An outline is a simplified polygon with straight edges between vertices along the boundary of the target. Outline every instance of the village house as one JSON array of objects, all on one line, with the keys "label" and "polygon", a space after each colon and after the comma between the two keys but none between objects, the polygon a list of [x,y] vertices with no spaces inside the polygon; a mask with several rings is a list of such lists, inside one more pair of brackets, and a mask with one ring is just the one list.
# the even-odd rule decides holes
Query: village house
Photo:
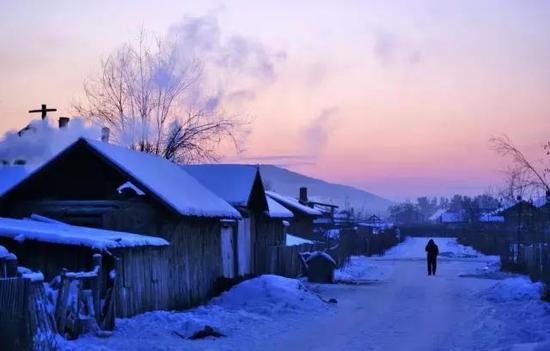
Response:
[{"label": "village house", "polygon": [[[266,197],[263,181],[258,167],[250,165],[228,164],[204,164],[202,165],[188,165],[182,166],[184,170],[194,177],[202,184],[237,209],[243,218],[238,220],[236,233],[232,234],[228,232],[223,249],[228,260],[227,267],[237,267],[234,271],[229,270],[224,273],[227,278],[232,278],[236,276],[246,276],[252,274],[266,273],[266,259],[270,246],[284,246],[286,241],[284,221],[293,217],[292,213],[274,201]],[[235,254],[231,253],[232,246],[237,248]]]},{"label": "village house", "polygon": [[[4,183],[0,199],[0,216],[16,219],[28,218],[34,215],[44,216],[67,224],[92,241],[104,235],[120,238],[121,243],[131,233],[164,239],[169,245],[151,249],[146,245],[134,248],[128,256],[120,257],[124,263],[121,272],[117,272],[118,300],[124,306],[117,310],[118,316],[130,316],[153,309],[181,309],[203,302],[215,292],[218,280],[224,275],[222,244],[226,232],[233,222],[241,219],[240,213],[224,200],[202,185],[178,165],[150,154],[138,152],[104,142],[81,138],[37,168],[30,168],[22,179]],[[15,244],[8,245],[19,253],[21,264],[46,270],[47,279],[51,278],[56,269],[42,268],[47,265],[75,270],[88,270],[86,261],[71,257],[89,256],[89,251],[99,251],[106,255],[120,256],[117,250],[107,247],[103,249],[79,244],[77,248],[66,250],[67,242],[49,242],[48,237],[37,235],[31,238],[39,246],[40,258],[33,257],[35,248],[27,250],[23,239],[24,249],[18,250]],[[48,224],[49,230],[62,231],[63,224],[56,225]],[[24,226],[22,236],[12,238],[17,240],[29,237]],[[118,233],[95,231],[81,227],[113,231]]]},{"label": "village house", "polygon": [[288,233],[298,237],[313,240],[322,240],[324,233],[316,232],[315,229],[315,220],[323,217],[323,213],[318,210],[301,203],[300,201],[289,196],[284,195],[271,191],[266,191],[266,195],[293,213],[293,217],[290,221],[288,229]]}]

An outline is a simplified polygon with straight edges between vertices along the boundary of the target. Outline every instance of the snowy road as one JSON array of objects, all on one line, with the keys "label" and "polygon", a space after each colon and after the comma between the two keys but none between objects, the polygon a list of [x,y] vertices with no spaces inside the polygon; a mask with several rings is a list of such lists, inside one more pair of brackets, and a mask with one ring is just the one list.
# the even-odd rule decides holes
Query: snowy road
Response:
[{"label": "snowy road", "polygon": [[[381,257],[354,257],[351,265],[337,274],[337,278],[347,281],[362,281],[360,285],[343,284],[329,285],[306,285],[308,289],[326,298],[335,297],[338,301],[337,305],[321,304],[310,292],[295,288],[295,280],[261,279],[256,283],[252,282],[217,302],[191,312],[181,313],[158,312],[147,314],[119,323],[119,330],[110,338],[85,337],[68,345],[78,348],[109,350],[113,349],[200,350],[351,350],[423,350],[535,350],[534,345],[511,346],[516,344],[539,343],[550,338],[550,307],[538,299],[540,285],[529,282],[526,278],[509,276],[495,271],[497,259],[478,254],[470,248],[458,245],[454,239],[435,239],[441,251],[437,276],[427,277],[423,249],[427,239],[410,239]],[[224,338],[198,341],[188,341],[174,336],[172,330],[185,327],[196,320],[209,323],[228,335]],[[538,350],[550,350],[550,344],[539,345]]]},{"label": "snowy road", "polygon": [[[348,270],[350,274],[343,273],[346,278],[369,278],[378,280],[371,284],[359,286],[322,286],[317,289],[324,295],[336,297],[339,301],[338,308],[330,317],[297,329],[272,342],[269,350],[292,349],[292,345],[308,345],[307,350],[487,350],[498,349],[515,344],[540,341],[548,338],[550,317],[548,307],[537,299],[537,286],[522,278],[508,279],[506,285],[487,277],[504,279],[506,275],[493,272],[498,258],[480,255],[468,248],[456,244],[454,239],[436,239],[441,251],[437,276],[427,276],[423,250],[427,240],[423,238],[410,238],[407,242],[395,248],[380,258],[355,258]],[[508,295],[499,290],[508,288]]]}]

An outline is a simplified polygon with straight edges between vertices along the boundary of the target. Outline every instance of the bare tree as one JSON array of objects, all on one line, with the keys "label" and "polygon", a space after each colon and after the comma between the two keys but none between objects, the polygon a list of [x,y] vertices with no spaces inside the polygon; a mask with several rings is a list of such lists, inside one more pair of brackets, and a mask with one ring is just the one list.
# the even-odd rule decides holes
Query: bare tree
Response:
[{"label": "bare tree", "polygon": [[74,106],[78,113],[99,123],[110,127],[115,142],[127,145],[134,149],[155,154],[177,162],[186,163],[217,159],[217,152],[220,142],[228,141],[238,149],[239,137],[246,123],[237,116],[226,114],[216,98],[208,99],[201,95],[203,70],[204,64],[197,58],[183,57],[173,42],[158,39],[151,41],[147,40],[142,32],[137,43],[122,46],[102,61],[99,75],[84,82],[85,102]]},{"label": "bare tree", "polygon": [[[514,165],[505,172],[507,176],[505,194],[513,199],[517,196],[522,196],[527,193],[536,193],[542,191],[546,193],[550,193],[550,184],[548,178],[548,169],[543,165],[539,165],[531,160],[518,148],[514,145],[508,136],[503,136],[499,137],[491,137],[490,142],[492,149],[502,156],[509,157]],[[550,155],[550,144],[545,144],[544,149],[547,156]]]}]

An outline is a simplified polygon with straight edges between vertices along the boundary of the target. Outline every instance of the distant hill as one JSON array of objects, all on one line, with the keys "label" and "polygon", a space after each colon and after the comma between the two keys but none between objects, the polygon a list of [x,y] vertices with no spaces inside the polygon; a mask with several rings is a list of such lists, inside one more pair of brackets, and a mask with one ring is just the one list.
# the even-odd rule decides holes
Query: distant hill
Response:
[{"label": "distant hill", "polygon": [[298,197],[300,187],[304,186],[308,188],[308,195],[311,200],[331,203],[340,206],[340,208],[353,208],[358,211],[362,211],[371,214],[386,215],[388,207],[393,204],[390,200],[381,197],[363,190],[358,189],[350,186],[330,183],[322,180],[310,177],[279,167],[272,165],[262,165],[260,167],[263,179],[269,189],[289,196]]}]

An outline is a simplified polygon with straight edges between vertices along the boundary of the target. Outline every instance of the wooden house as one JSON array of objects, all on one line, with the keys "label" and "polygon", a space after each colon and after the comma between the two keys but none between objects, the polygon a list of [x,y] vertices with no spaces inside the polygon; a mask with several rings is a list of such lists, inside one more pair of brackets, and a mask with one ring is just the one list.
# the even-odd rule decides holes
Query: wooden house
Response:
[{"label": "wooden house", "polygon": [[[120,288],[119,300],[127,305],[117,311],[119,316],[130,316],[153,309],[179,309],[189,307],[205,301],[215,290],[218,279],[223,276],[222,245],[226,222],[241,219],[240,213],[225,201],[210,191],[177,165],[158,157],[102,142],[81,138],[41,166],[32,170],[21,180],[0,194],[0,216],[23,219],[37,213],[72,225],[161,237],[170,243],[155,261],[148,253],[127,259],[123,274],[117,274],[118,284]],[[162,284],[166,294],[151,294],[154,302],[144,301],[145,297],[136,290],[137,282],[133,277],[145,270],[157,270],[142,284],[147,287]],[[57,261],[56,251],[52,251],[50,261]]]},{"label": "wooden house", "polygon": [[301,203],[297,199],[271,191],[267,191],[266,195],[293,213],[293,218],[290,220],[290,224],[288,228],[288,232],[293,235],[304,238],[314,240],[321,240],[323,236],[315,232],[315,220],[322,217],[323,213],[317,209],[308,206]]},{"label": "wooden house", "polygon": [[[228,257],[227,267],[235,267],[234,271],[226,270],[223,274],[228,278],[265,273],[264,258],[269,247],[283,245],[285,244],[284,220],[293,217],[291,213],[277,204],[271,203],[267,200],[261,175],[258,167],[250,165],[227,164],[182,165],[184,170],[193,176],[202,184],[237,209],[242,217],[237,223],[236,233],[232,236],[228,233],[224,248],[225,257]],[[236,252],[232,255],[231,248],[236,246]],[[235,261],[233,264],[229,259]]]}]

